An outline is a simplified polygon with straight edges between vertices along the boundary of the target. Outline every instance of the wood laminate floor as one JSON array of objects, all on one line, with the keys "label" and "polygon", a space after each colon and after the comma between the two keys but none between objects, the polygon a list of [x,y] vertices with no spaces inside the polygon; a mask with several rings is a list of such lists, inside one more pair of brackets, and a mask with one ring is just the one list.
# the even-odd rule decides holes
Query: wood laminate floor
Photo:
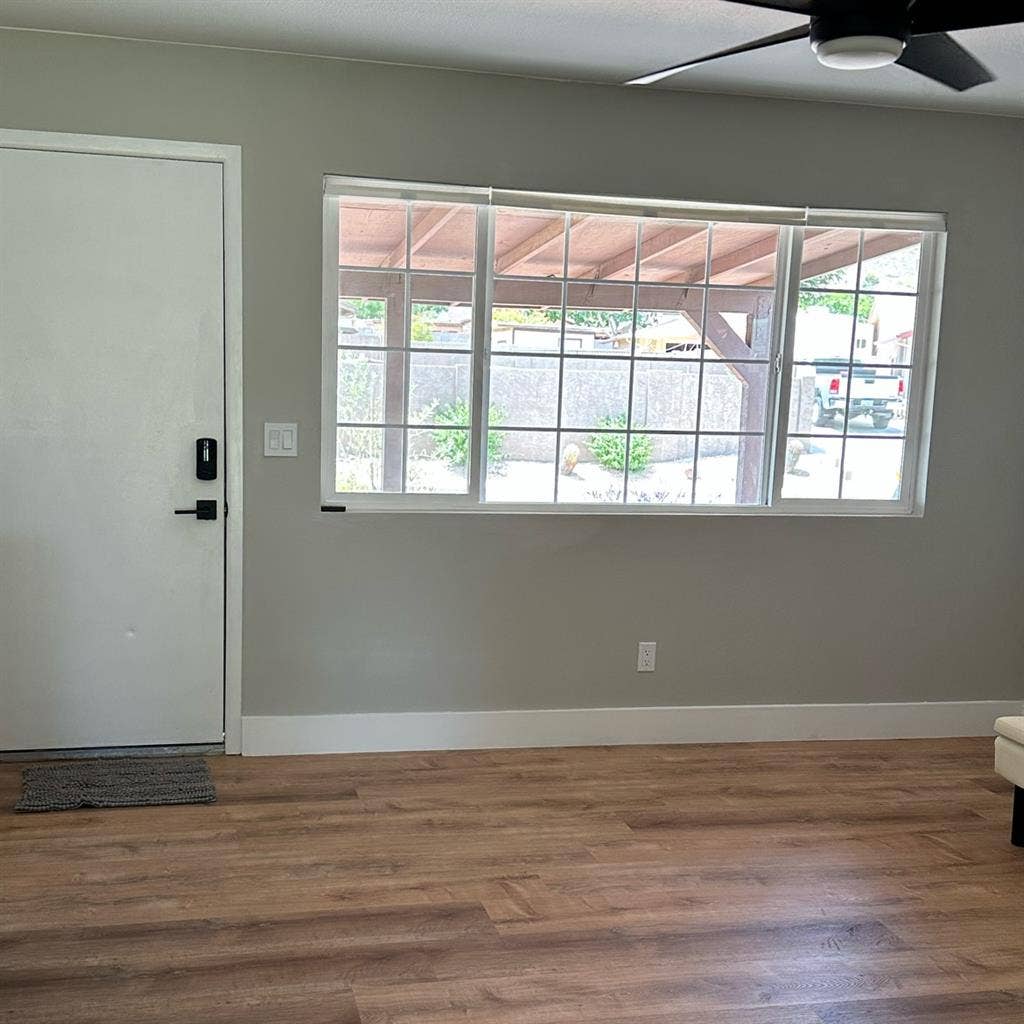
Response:
[{"label": "wood laminate floor", "polygon": [[305,1024],[540,1024],[638,1021],[647,1024],[1022,1024],[1024,1020],[1024,851],[1008,845],[1009,786],[993,775],[991,739],[566,749],[267,758],[211,758],[220,798],[216,805],[13,815],[20,765],[0,765],[0,1020],[24,1024],[301,1022]]}]

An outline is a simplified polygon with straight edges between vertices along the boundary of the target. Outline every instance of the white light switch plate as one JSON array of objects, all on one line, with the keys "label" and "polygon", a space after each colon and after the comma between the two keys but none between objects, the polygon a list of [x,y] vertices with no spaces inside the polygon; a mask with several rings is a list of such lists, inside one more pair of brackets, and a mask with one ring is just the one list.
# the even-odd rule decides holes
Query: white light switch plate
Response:
[{"label": "white light switch plate", "polygon": [[271,457],[296,457],[298,452],[298,431],[296,423],[274,423],[264,422],[264,455]]}]

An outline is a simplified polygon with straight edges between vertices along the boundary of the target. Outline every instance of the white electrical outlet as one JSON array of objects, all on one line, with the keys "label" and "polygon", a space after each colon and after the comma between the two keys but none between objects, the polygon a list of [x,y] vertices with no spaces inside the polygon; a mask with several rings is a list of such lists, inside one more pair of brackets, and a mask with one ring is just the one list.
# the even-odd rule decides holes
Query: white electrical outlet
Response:
[{"label": "white electrical outlet", "polygon": [[639,642],[638,646],[637,667],[637,672],[654,672],[656,665],[656,642]]}]

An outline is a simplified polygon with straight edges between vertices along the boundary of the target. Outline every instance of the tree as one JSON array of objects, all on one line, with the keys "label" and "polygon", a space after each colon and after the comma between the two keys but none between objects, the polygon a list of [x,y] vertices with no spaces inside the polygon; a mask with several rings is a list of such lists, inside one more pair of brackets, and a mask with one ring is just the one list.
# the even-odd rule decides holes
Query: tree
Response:
[{"label": "tree", "polygon": [[412,342],[429,342],[433,341],[433,333],[431,322],[425,317],[414,313],[412,320],[410,336]]},{"label": "tree", "polygon": [[561,313],[555,309],[546,309],[515,307],[493,307],[492,316],[494,320],[506,323],[519,324],[546,324],[557,323]]},{"label": "tree", "polygon": [[[854,309],[854,295],[850,292],[819,292],[801,291],[799,297],[799,308],[823,307],[835,314],[850,316]],[[841,287],[845,277],[845,268],[821,273],[810,280],[815,288],[826,288],[830,286]],[[868,321],[874,306],[874,297],[869,295],[861,295],[857,303],[857,320]]]},{"label": "tree", "polygon": [[[631,328],[633,317],[631,310],[604,310],[566,309],[566,325],[591,328],[616,334],[628,333]],[[561,311],[556,308],[543,309],[522,307],[494,307],[493,312],[494,320],[505,323],[520,324],[558,324],[561,318]],[[637,327],[643,327],[658,321],[658,313],[637,312]]]},{"label": "tree", "polygon": [[384,320],[386,304],[384,300],[380,299],[350,298],[346,297],[341,300],[353,307],[355,317],[359,319],[372,320]]}]

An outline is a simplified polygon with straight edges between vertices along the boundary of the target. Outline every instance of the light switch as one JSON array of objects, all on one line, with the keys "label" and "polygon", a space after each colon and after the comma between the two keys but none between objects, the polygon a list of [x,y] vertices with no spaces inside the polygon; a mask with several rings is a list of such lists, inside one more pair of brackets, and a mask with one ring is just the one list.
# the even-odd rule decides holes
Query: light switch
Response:
[{"label": "light switch", "polygon": [[291,457],[297,456],[298,450],[297,436],[298,432],[296,423],[274,423],[264,422],[264,456]]}]

